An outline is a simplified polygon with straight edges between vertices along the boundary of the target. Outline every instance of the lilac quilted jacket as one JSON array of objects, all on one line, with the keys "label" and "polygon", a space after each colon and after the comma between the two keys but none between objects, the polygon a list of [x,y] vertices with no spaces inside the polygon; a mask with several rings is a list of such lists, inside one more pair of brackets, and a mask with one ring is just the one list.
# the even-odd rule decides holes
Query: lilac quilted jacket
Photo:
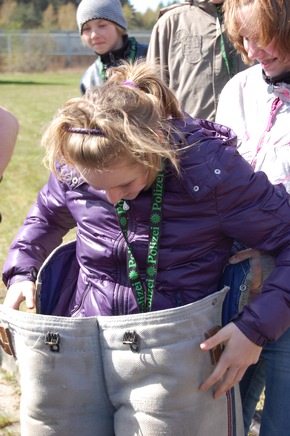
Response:
[{"label": "lilac quilted jacket", "polygon": [[[262,293],[234,321],[249,339],[260,345],[278,338],[290,325],[290,286],[289,282],[290,260],[290,216],[289,197],[282,185],[272,186],[263,172],[254,173],[252,169],[235,149],[235,135],[227,128],[206,121],[189,119],[185,121],[172,120],[173,124],[181,130],[187,142],[191,146],[181,152],[181,176],[177,177],[170,167],[166,167],[164,205],[157,279],[152,311],[184,305],[202,298],[217,291],[220,276],[229,256],[233,240],[276,255],[276,268],[264,284]],[[138,308],[129,284],[126,263],[126,244],[117,220],[114,208],[107,200],[104,192],[95,190],[74,174],[67,183],[60,182],[53,174],[39,193],[37,201],[28,214],[11,247],[4,267],[3,280],[8,286],[16,280],[35,280],[37,272],[51,251],[61,243],[63,236],[77,224],[76,253],[79,268],[76,291],[67,310],[71,316],[114,315],[136,313]],[[128,203],[129,225],[129,238],[141,275],[145,274],[148,243],[148,233],[151,199],[150,188]],[[176,135],[176,143],[182,141]]]}]

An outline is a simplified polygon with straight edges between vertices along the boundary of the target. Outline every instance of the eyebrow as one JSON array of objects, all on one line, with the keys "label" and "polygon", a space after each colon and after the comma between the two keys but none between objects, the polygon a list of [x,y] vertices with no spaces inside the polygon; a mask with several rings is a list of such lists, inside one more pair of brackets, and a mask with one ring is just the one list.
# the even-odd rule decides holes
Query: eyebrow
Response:
[{"label": "eyebrow", "polygon": [[134,179],[129,182],[122,184],[118,185],[118,187],[125,187],[129,185],[135,181],[135,179]]},{"label": "eyebrow", "polygon": [[101,191],[105,191],[109,189],[122,188],[123,188],[129,185],[135,181],[135,179],[132,180],[126,183],[115,186],[113,186],[107,189],[101,188],[97,188],[99,187],[94,186],[91,184],[89,182],[86,178],[85,176],[82,176],[86,182],[87,183],[91,186],[96,190]]}]

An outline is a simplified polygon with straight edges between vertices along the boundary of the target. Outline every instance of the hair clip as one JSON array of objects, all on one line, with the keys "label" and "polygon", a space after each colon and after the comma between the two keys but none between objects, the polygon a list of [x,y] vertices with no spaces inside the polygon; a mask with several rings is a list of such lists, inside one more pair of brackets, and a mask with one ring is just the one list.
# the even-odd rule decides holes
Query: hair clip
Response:
[{"label": "hair clip", "polygon": [[134,82],[130,81],[126,81],[121,83],[123,84],[121,85],[130,86],[135,88],[139,88],[138,87]]},{"label": "hair clip", "polygon": [[83,134],[92,135],[103,135],[103,132],[99,129],[80,128],[69,127],[67,129],[68,132],[73,133]]}]

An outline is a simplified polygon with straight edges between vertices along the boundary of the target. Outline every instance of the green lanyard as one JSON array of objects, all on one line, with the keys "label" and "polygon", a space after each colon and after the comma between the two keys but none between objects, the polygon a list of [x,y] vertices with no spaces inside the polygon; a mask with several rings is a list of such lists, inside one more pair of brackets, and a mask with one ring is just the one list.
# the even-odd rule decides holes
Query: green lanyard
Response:
[{"label": "green lanyard", "polygon": [[131,246],[128,240],[128,215],[127,211],[128,207],[124,200],[120,200],[116,206],[116,210],[120,227],[127,244],[127,268],[131,287],[136,299],[139,309],[142,313],[151,311],[152,303],[156,280],[158,267],[158,255],[161,229],[163,200],[164,182],[164,173],[163,168],[158,174],[153,185],[152,192],[152,200],[149,231],[149,242],[147,258],[146,273],[145,279],[146,285],[146,290],[144,287],[135,258],[132,251]]},{"label": "green lanyard", "polygon": [[[133,37],[129,37],[128,39],[130,42],[130,50],[129,54],[125,53],[124,59],[132,61],[135,59],[137,50],[137,42],[135,38]],[[98,58],[98,62],[99,72],[101,76],[101,77],[105,82],[106,78],[106,71],[105,71],[103,63],[100,56]]]},{"label": "green lanyard", "polygon": [[222,56],[225,62],[229,78],[233,77],[235,73],[236,61],[236,57],[234,54],[231,58],[231,66],[226,52],[225,46],[224,39],[222,31],[223,17],[222,9],[222,5],[217,5],[217,14],[219,21],[221,29],[221,46]]}]

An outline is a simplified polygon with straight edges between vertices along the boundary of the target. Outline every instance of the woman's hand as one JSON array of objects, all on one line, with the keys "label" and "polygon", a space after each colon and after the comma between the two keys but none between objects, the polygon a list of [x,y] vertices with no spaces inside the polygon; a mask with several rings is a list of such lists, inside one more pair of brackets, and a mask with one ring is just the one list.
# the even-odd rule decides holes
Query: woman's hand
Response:
[{"label": "woman's hand", "polygon": [[17,282],[11,285],[7,291],[7,293],[3,305],[18,310],[20,305],[24,301],[26,301],[26,307],[29,309],[33,309],[35,306],[35,283],[30,281],[20,281],[22,282]]},{"label": "woman's hand", "polygon": [[212,373],[200,387],[201,392],[211,388],[215,383],[219,383],[214,393],[214,398],[218,398],[237,383],[241,380],[248,366],[257,362],[263,347],[258,346],[249,340],[238,328],[234,323],[230,323],[200,345],[201,349],[207,351],[220,344],[224,344],[224,349],[221,355],[220,359]]}]

